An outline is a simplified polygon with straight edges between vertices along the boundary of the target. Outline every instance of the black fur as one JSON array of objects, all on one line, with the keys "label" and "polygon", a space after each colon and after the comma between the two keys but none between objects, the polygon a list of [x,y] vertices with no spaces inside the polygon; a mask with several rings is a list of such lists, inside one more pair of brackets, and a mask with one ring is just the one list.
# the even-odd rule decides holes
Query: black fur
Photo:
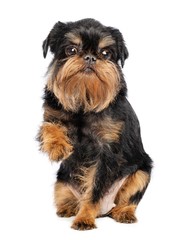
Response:
[{"label": "black fur", "polygon": [[[76,143],[74,147],[74,152],[67,161],[62,162],[56,178],[60,181],[68,182],[73,185],[75,184],[75,177],[79,174],[78,169],[80,170],[82,166],[84,167],[88,167],[98,162],[98,168],[95,181],[96,182],[93,194],[93,202],[98,201],[112,184],[116,180],[124,177],[139,170],[145,171],[150,174],[152,161],[151,160],[144,150],[140,134],[140,129],[139,122],[136,115],[126,97],[118,95],[118,96],[111,106],[98,114],[94,113],[88,113],[84,114],[83,112],[75,113],[66,112],[58,102],[53,94],[46,90],[45,93],[45,103],[55,109],[61,111],[66,114],[70,115],[71,121],[67,123],[62,120],[59,115],[59,119],[53,119],[53,121],[62,122],[68,126],[71,130],[69,133],[69,137]],[[92,135],[90,126],[92,122],[97,121],[109,114],[114,120],[120,120],[125,122],[125,127],[118,143],[112,143],[101,146],[99,146],[97,136]],[[109,174],[108,168],[111,170]]]},{"label": "black fur", "polygon": [[[73,32],[81,35],[84,40],[88,38],[88,44],[92,45],[91,46],[91,49],[95,49],[100,38],[109,34],[113,36],[113,37],[116,41],[117,46],[117,53],[116,51],[116,47],[113,51],[113,58],[116,63],[119,59],[123,68],[124,64],[124,63],[128,56],[128,51],[124,43],[124,40],[122,35],[119,30],[111,27],[106,27],[97,21],[93,19],[84,19],[76,22],[71,22],[67,23],[57,22],[52,29],[49,34],[47,38],[44,40],[43,45],[43,54],[44,58],[46,57],[48,50],[49,46],[50,47],[50,51],[55,55],[55,59],[59,57],[63,59],[65,57],[65,53],[64,52],[65,46],[69,44],[64,36],[68,32]],[[86,48],[89,48],[89,45],[86,45]],[[100,31],[100,36],[99,34]]]},{"label": "black fur", "polygon": [[[70,44],[66,38],[66,33],[70,32],[75,33],[81,37],[83,41],[83,53],[89,50],[95,55],[98,50],[97,48],[99,40],[108,35],[112,36],[115,41],[114,45],[110,46],[111,56],[110,60],[116,65],[120,75],[121,81],[121,87],[117,95],[113,101],[108,107],[98,112],[93,111],[85,113],[82,107],[76,112],[65,110],[53,92],[46,87],[44,95],[44,108],[49,108],[59,113],[59,114],[44,116],[44,121],[60,124],[64,126],[68,129],[68,136],[73,144],[74,150],[72,154],[66,160],[62,161],[57,176],[57,181],[61,182],[68,183],[78,189],[81,184],[77,176],[81,175],[81,169],[96,166],[96,173],[93,180],[94,184],[92,192],[92,202],[96,204],[104,195],[115,181],[121,179],[134,173],[139,169],[151,176],[152,161],[148,154],[145,152],[141,138],[139,122],[135,113],[127,99],[127,89],[125,80],[118,62],[120,61],[123,68],[125,60],[128,56],[128,52],[122,35],[119,30],[111,27],[106,27],[97,21],[92,19],[84,19],[76,22],[62,23],[60,22],[56,23],[43,43],[43,54],[45,58],[49,47],[54,56],[51,65],[57,60],[60,60],[58,67],[66,62],[65,48]],[[124,124],[120,137],[118,141],[110,142],[101,141],[97,135],[91,130],[93,122],[99,122],[109,116],[115,122],[123,122]],[[130,198],[130,202],[138,204],[144,193],[147,186],[142,190],[137,192]]]}]

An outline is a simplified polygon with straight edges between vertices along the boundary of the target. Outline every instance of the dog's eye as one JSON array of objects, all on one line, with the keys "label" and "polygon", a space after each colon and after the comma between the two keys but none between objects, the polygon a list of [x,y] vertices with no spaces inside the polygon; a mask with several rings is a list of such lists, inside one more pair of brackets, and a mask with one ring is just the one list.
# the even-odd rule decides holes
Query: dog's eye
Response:
[{"label": "dog's eye", "polygon": [[69,56],[77,54],[78,50],[77,47],[73,46],[68,46],[67,48],[66,46],[65,52],[67,56]]},{"label": "dog's eye", "polygon": [[101,52],[101,56],[105,59],[110,59],[111,57],[111,53],[107,50],[102,50]]}]

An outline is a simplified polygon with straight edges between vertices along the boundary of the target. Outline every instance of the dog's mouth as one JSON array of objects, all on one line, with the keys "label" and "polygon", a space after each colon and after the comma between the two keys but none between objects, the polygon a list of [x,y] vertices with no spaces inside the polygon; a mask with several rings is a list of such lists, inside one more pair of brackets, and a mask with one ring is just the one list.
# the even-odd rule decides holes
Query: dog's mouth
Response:
[{"label": "dog's mouth", "polygon": [[82,72],[88,74],[95,73],[95,69],[91,66],[88,65],[86,66],[82,69]]}]

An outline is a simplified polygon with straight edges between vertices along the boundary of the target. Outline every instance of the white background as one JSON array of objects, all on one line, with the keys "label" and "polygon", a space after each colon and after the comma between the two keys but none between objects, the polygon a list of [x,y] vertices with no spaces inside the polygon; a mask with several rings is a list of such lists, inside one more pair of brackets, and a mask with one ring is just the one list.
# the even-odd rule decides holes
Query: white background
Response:
[{"label": "white background", "polygon": [[[0,239],[6,240],[15,239],[21,240],[38,239],[65,239],[69,240],[94,239],[131,239],[137,240],[146,239],[179,239],[178,227],[179,203],[178,191],[179,177],[179,158],[178,154],[179,122],[178,106],[179,102],[178,86],[179,76],[179,8],[177,0],[144,0],[104,1],[81,0],[35,1],[5,0],[0,2],[0,122],[0,222]],[[41,44],[56,21],[74,21],[87,17],[95,18],[104,24],[118,28],[123,33],[130,55],[124,66],[124,72],[129,89],[128,97],[138,116],[141,124],[143,141],[146,150],[152,157],[155,165],[152,176],[152,181],[137,210],[138,223],[132,225],[120,224],[109,218],[96,219],[97,229],[90,231],[79,232],[70,228],[73,218],[58,218],[55,213],[55,209],[53,205],[53,185],[58,164],[51,165],[47,157],[38,152],[38,145],[35,140],[37,130],[42,120],[42,102],[41,98],[45,81],[44,75],[52,56],[48,55],[47,59],[43,59]]]}]

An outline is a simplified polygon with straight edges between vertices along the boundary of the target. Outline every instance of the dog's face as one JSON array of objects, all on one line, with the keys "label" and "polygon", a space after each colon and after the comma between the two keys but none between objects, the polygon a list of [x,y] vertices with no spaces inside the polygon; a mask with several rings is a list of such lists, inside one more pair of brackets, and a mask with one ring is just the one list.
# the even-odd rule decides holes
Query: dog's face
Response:
[{"label": "dog's face", "polygon": [[128,52],[125,46],[123,38],[119,30],[110,27],[106,27],[92,19],[85,19],[75,22],[63,23],[57,22],[43,43],[43,53],[45,58],[49,47],[54,56],[54,58],[49,68],[49,76],[47,85],[48,89],[53,92],[63,106],[68,111],[76,112],[81,109],[85,112],[93,111],[98,112],[104,109],[115,99],[116,95],[126,87],[122,74],[121,68],[118,64],[119,59],[123,68],[125,59],[128,57]]}]

